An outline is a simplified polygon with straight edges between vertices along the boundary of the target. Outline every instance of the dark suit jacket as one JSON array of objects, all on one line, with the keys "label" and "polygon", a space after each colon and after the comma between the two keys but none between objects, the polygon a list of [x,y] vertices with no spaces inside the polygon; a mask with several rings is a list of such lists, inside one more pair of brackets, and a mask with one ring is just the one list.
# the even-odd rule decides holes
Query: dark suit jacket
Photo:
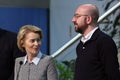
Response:
[{"label": "dark suit jacket", "polygon": [[102,32],[98,29],[97,29],[92,36],[90,40],[88,40],[84,45],[80,40],[80,42],[77,47],[76,49],[77,55],[77,57],[75,67],[75,75],[74,80],[120,80],[119,65],[118,63],[117,52],[118,54],[116,46],[113,40],[107,35]]},{"label": "dark suit jacket", "polygon": [[16,34],[15,33],[9,32],[5,30],[0,29],[0,80],[13,80],[13,76],[11,76],[13,72],[14,74],[14,62],[16,57],[23,56],[24,54],[20,52],[17,46],[17,44],[16,39],[17,41]]}]

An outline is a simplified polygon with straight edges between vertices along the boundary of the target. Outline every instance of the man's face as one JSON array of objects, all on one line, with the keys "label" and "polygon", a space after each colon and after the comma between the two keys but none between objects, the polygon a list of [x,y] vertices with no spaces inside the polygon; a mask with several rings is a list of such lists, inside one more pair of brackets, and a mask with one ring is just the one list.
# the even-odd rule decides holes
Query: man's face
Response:
[{"label": "man's face", "polygon": [[88,15],[87,14],[86,12],[85,14],[85,10],[81,8],[78,8],[75,13],[73,18],[72,21],[73,22],[75,27],[75,31],[80,33],[83,34],[87,27],[87,21],[86,23],[87,19],[86,21]]}]

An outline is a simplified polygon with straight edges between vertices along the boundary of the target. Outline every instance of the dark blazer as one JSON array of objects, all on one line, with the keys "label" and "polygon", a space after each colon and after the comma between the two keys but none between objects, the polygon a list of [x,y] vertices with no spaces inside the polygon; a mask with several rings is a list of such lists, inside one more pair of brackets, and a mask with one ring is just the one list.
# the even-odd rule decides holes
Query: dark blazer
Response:
[{"label": "dark blazer", "polygon": [[[19,79],[22,75],[22,79],[25,80],[29,79],[28,78],[28,77],[32,80],[58,80],[58,76],[57,71],[53,58],[49,56],[43,54],[40,60],[37,65],[33,65],[31,69],[27,69],[31,67],[27,67],[27,63],[25,64],[21,64],[20,66],[20,62],[24,62],[25,57],[21,57],[16,59],[15,64],[15,69],[14,72],[15,70],[15,75],[14,80],[18,80],[18,77]],[[20,71],[22,71],[21,75],[20,73]],[[27,71],[28,70],[30,71]]]},{"label": "dark blazer", "polygon": [[25,53],[21,53],[18,48],[17,45],[17,41],[16,43],[17,37],[16,39],[16,34],[5,30],[0,29],[0,80],[13,80],[13,76],[11,76],[13,72],[14,74],[14,62],[16,57],[23,56],[24,54]]},{"label": "dark blazer", "polygon": [[77,55],[77,57],[75,67],[75,73],[74,80],[120,80],[119,66],[118,61],[117,55],[118,51],[117,53],[117,48],[113,40],[112,39],[112,38],[105,34],[101,31],[98,29],[97,29],[92,36],[90,40],[88,40],[84,45],[80,40],[80,42],[77,47],[76,49]]}]

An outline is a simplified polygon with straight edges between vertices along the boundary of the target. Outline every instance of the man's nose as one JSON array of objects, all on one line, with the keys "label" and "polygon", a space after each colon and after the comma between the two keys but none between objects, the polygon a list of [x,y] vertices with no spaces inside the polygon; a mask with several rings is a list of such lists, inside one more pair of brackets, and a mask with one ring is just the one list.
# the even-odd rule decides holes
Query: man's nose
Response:
[{"label": "man's nose", "polygon": [[73,16],[72,20],[73,24],[75,22],[75,18]]}]

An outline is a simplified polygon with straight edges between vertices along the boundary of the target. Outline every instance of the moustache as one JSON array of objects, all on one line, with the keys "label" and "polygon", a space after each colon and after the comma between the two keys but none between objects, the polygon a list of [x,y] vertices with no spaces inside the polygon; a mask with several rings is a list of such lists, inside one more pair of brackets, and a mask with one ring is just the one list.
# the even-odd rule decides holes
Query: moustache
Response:
[{"label": "moustache", "polygon": [[77,25],[76,21],[75,23],[74,21],[74,25]]}]

